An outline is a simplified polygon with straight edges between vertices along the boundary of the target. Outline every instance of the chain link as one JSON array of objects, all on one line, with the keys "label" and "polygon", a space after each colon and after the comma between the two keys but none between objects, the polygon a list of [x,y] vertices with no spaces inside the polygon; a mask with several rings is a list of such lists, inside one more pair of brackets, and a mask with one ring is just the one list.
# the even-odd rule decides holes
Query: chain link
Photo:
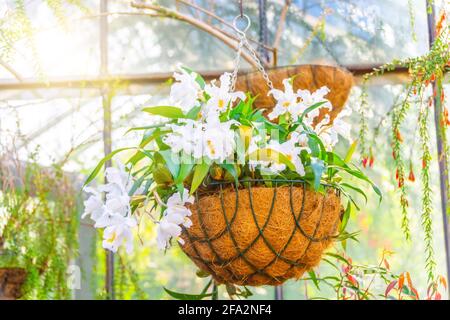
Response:
[{"label": "chain link", "polygon": [[257,64],[257,68],[262,75],[264,80],[270,89],[274,89],[273,84],[268,75],[254,48],[250,45],[246,37],[245,30],[247,30],[250,24],[250,20],[249,20],[248,16],[244,15],[248,22],[248,24],[244,31],[237,28],[236,23],[236,16],[234,23],[234,28],[238,35],[239,41],[237,50],[237,54],[234,63],[234,69],[232,74],[231,85],[231,90],[234,91],[237,79],[238,69],[239,71],[240,60],[243,48],[245,47],[250,51],[251,57]]},{"label": "chain link", "polygon": [[244,43],[250,52],[254,61],[257,63],[257,67],[260,72],[261,72],[266,83],[271,90],[274,89],[273,83],[272,82],[269,77],[269,76],[266,71],[255,50],[254,49],[249,43],[245,36],[244,37]]},{"label": "chain link", "polygon": [[232,74],[231,83],[231,91],[233,92],[235,89],[236,82],[237,80],[237,76],[239,68],[241,55],[244,44],[244,42],[240,36],[240,39],[238,44],[237,53],[234,62],[234,69]]}]

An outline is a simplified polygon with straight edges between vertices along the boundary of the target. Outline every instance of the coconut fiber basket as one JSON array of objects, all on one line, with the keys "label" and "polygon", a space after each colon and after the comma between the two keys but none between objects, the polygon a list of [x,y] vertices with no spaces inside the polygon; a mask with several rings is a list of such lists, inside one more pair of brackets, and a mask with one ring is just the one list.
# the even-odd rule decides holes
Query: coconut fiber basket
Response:
[{"label": "coconut fiber basket", "polygon": [[[332,106],[331,112],[323,108],[314,123],[318,123],[328,112],[330,116],[330,123],[332,123],[335,117],[341,112],[348,97],[354,82],[353,75],[345,69],[332,66],[322,65],[299,65],[295,66],[283,67],[268,69],[267,72],[276,89],[284,90],[282,82],[284,79],[293,77],[293,88],[296,92],[299,89],[308,90],[313,92],[323,86],[327,86],[330,90],[329,94],[325,97],[331,102]],[[269,89],[261,73],[257,71],[241,75],[237,78],[236,89],[240,91],[249,92],[254,96],[258,96],[254,103],[254,107],[266,109],[265,114],[269,113],[276,103],[273,97],[268,95]]]},{"label": "coconut fiber basket", "polygon": [[218,283],[231,283],[239,285],[278,285],[291,278],[298,278],[319,263],[323,252],[331,243],[340,223],[342,211],[339,192],[333,188],[325,186],[325,192],[320,193],[312,190],[302,181],[282,181],[272,180],[273,187],[260,186],[263,180],[246,180],[244,188],[236,188],[232,182],[217,182],[217,189],[204,194],[196,193],[195,203],[191,207],[193,225],[188,229],[184,228],[181,238],[186,242],[181,248],[200,269],[212,275]]},{"label": "coconut fiber basket", "polygon": [[12,300],[19,299],[22,295],[21,289],[26,279],[26,271],[21,268],[0,268],[0,300]]},{"label": "coconut fiber basket", "polygon": [[[214,191],[205,192],[197,191],[195,203],[191,207],[193,225],[188,229],[184,228],[181,238],[186,242],[181,248],[200,269],[212,275],[217,283],[230,283],[240,285],[278,285],[291,278],[299,278],[307,271],[319,264],[323,252],[331,243],[340,223],[342,211],[339,191],[325,185],[325,192],[321,193],[313,191],[302,181],[272,181],[273,187],[263,187],[261,181],[255,180],[248,183],[248,179],[243,188],[236,188],[233,183],[217,182]],[[326,97],[333,105],[332,111],[321,111],[315,123],[329,113],[331,123],[343,108],[353,84],[353,77],[348,71],[330,66],[305,65],[267,70],[275,88],[283,89],[282,80],[295,76],[293,84],[294,90],[303,89],[314,91],[326,85],[331,91]],[[268,89],[259,71],[239,76],[236,85],[236,89],[258,95],[254,105],[258,108],[264,108],[268,113],[276,103],[267,93]]]}]

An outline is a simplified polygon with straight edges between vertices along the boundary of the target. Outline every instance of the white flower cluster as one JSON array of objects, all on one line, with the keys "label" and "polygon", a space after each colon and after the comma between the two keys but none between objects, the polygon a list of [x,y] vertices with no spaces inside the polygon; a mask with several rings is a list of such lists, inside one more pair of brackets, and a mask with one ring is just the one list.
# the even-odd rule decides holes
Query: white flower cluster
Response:
[{"label": "white flower cluster", "polygon": [[[310,91],[298,89],[295,93],[290,79],[284,79],[283,83],[285,90],[271,89],[268,94],[273,96],[277,102],[273,110],[268,116],[272,120],[284,114],[289,114],[296,121],[307,109],[315,104],[322,102],[326,102],[320,107],[331,108],[331,103],[323,97],[329,93],[329,89],[324,86],[312,93]],[[319,109],[315,109],[308,113],[308,116],[303,119],[306,124],[311,125],[313,120],[319,113]]]},{"label": "white flower cluster", "polygon": [[159,249],[164,250],[169,248],[171,239],[177,239],[182,245],[184,242],[180,237],[182,230],[181,226],[188,228],[192,225],[192,222],[189,218],[193,213],[186,207],[186,203],[194,203],[194,197],[189,195],[188,190],[184,189],[182,196],[179,192],[172,195],[167,202],[167,207],[163,214],[163,218],[159,221],[157,229],[157,242]]},{"label": "white flower cluster", "polygon": [[[280,144],[278,141],[271,141],[265,146],[261,145],[262,140],[260,136],[256,136],[251,139],[249,146],[249,153],[251,154],[257,150],[263,148],[276,151],[286,156],[289,161],[294,165],[297,173],[301,176],[305,175],[304,167],[300,157],[301,150],[311,151],[307,145],[308,138],[307,138],[306,134],[300,134],[297,132],[293,132],[290,138],[285,142]],[[286,165],[275,161],[257,160],[250,159],[249,164],[252,168],[256,168],[258,165],[264,175],[275,175],[286,169]]]},{"label": "white flower cluster", "polygon": [[[231,86],[231,74],[225,72],[220,78],[220,86],[216,86],[215,81],[205,86],[204,92],[209,98],[203,106],[200,112],[202,118],[196,121],[188,119],[180,119],[178,123],[167,125],[173,131],[164,138],[164,142],[175,152],[183,151],[185,154],[190,155],[197,159],[204,157],[217,162],[222,162],[234,153],[236,145],[234,132],[230,129],[232,125],[236,123],[235,121],[220,122],[219,116],[228,110],[231,104],[238,99],[245,100],[245,94],[241,92],[230,92]],[[175,78],[180,81],[176,83],[172,86],[170,101],[178,101],[178,105],[183,111],[190,110],[195,107],[200,105],[200,98],[203,94],[199,86],[195,80],[197,75],[193,73],[188,74],[185,70],[181,69],[182,73],[175,73]],[[187,98],[183,100],[181,98],[181,92],[185,92]]]},{"label": "white flower cluster", "polygon": [[125,244],[127,252],[131,252],[133,248],[133,237],[132,230],[137,224],[136,219],[131,215],[129,190],[131,189],[131,182],[128,175],[121,165],[120,169],[112,167],[105,169],[105,175],[108,183],[104,185],[100,185],[97,190],[89,186],[85,190],[90,196],[84,203],[85,210],[82,216],[84,218],[89,215],[95,222],[94,228],[104,228],[103,239],[102,245],[106,249],[116,252],[120,245]]},{"label": "white flower cluster", "polygon": [[[290,79],[285,79],[283,82],[285,91],[274,89],[268,92],[274,97],[277,102],[273,110],[268,116],[272,120],[282,115],[287,114],[296,120],[310,107],[320,102],[324,102],[320,107],[310,111],[303,119],[303,123],[313,128],[313,121],[319,114],[321,108],[331,109],[331,103],[324,97],[329,93],[329,89],[324,86],[312,93],[309,91],[300,89],[294,92]],[[338,141],[338,134],[349,140],[350,140],[350,125],[342,119],[351,113],[351,109],[346,109],[337,116],[330,126],[330,118],[328,114],[313,129],[323,141],[326,147],[330,149],[335,146]]]}]

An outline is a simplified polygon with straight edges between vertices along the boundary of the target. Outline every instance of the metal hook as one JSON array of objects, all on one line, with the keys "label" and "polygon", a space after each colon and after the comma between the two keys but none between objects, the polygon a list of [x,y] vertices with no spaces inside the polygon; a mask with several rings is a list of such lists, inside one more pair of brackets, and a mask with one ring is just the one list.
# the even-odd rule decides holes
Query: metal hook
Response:
[{"label": "metal hook", "polygon": [[[245,14],[244,14],[241,16],[239,15],[234,18],[233,22],[233,26],[236,32],[237,32],[242,35],[246,34],[245,33],[249,28],[251,24],[251,22],[249,16]],[[238,27],[238,23],[241,19],[242,20],[246,23],[245,24],[242,29]]]}]

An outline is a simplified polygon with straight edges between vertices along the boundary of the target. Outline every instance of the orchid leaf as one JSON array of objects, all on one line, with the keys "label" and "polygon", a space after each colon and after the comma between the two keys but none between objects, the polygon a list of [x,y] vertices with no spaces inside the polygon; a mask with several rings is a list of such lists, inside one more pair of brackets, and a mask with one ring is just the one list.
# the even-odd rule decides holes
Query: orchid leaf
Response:
[{"label": "orchid leaf", "polygon": [[142,109],[142,111],[149,113],[153,115],[162,116],[168,118],[174,119],[185,118],[185,116],[183,112],[180,108],[171,106],[157,106],[153,107],[147,107]]},{"label": "orchid leaf", "polygon": [[341,221],[340,230],[341,232],[344,231],[348,223],[350,215],[352,210],[352,206],[350,201],[348,201],[347,206],[342,217]]},{"label": "orchid leaf", "polygon": [[210,164],[206,162],[201,162],[203,163],[198,164],[195,166],[193,179],[191,185],[190,194],[193,194],[201,184],[209,171]]},{"label": "orchid leaf", "polygon": [[270,148],[262,148],[264,149],[260,149],[253,152],[248,155],[249,159],[255,159],[263,161],[271,161],[283,164],[285,164],[290,170],[295,171],[295,167],[291,161],[289,160],[287,156],[281,153]]},{"label": "orchid leaf", "polygon": [[311,271],[308,271],[308,273],[310,277],[311,280],[317,289],[320,290],[319,283],[318,279],[317,278],[316,274],[313,270],[309,270]]},{"label": "orchid leaf", "polygon": [[305,116],[310,112],[320,107],[328,101],[321,101],[311,106],[306,109],[305,110],[299,118],[300,119],[296,122],[298,123],[302,123]]},{"label": "orchid leaf", "polygon": [[351,185],[347,183],[341,183],[339,184],[343,187],[349,188],[355,191],[360,194],[364,197],[366,204],[368,200],[366,194],[359,188]]},{"label": "orchid leaf", "polygon": [[165,123],[161,123],[153,125],[138,127],[134,127],[127,130],[124,135],[128,134],[130,132],[135,131],[146,130],[163,127],[171,122],[163,122]]},{"label": "orchid leaf", "polygon": [[318,158],[322,159],[322,154],[324,154],[327,152],[326,151],[325,147],[320,139],[316,134],[308,133],[308,137],[309,137],[308,141],[308,145],[310,148],[313,155],[314,156]]},{"label": "orchid leaf", "polygon": [[358,140],[355,140],[351,145],[344,159],[345,164],[350,162],[353,155],[356,149],[358,142]]},{"label": "orchid leaf", "polygon": [[231,174],[237,184],[238,181],[238,173],[235,165],[233,164],[220,164],[219,166],[221,167]]},{"label": "orchid leaf", "polygon": [[311,167],[314,174],[314,188],[317,192],[318,188],[319,190],[321,178],[324,170],[325,170],[325,165],[323,161],[319,159],[313,159],[311,162]]},{"label": "orchid leaf", "polygon": [[201,109],[201,106],[197,106],[199,107],[194,107],[190,110],[188,112],[186,115],[186,117],[187,119],[196,120],[199,118],[199,114]]},{"label": "orchid leaf", "polygon": [[126,148],[121,148],[114,151],[109,154],[99,161],[99,162],[95,168],[88,177],[83,185],[84,188],[87,184],[88,184],[97,176],[99,172],[107,161],[111,160],[113,156],[117,155],[116,154],[126,150],[135,149],[134,147],[124,147]]},{"label": "orchid leaf", "polygon": [[178,300],[199,300],[203,299],[212,295],[211,293],[199,294],[188,294],[175,292],[164,287],[164,289],[168,295],[169,294],[172,297]]},{"label": "orchid leaf", "polygon": [[185,66],[181,66],[181,69],[185,70],[187,73],[191,74],[195,74],[196,76],[195,80],[199,85],[201,89],[205,89],[204,88],[206,84],[206,83],[202,76],[196,72],[189,68]]},{"label": "orchid leaf", "polygon": [[180,161],[179,156],[175,154],[170,150],[161,150],[163,151],[159,151],[159,153],[163,158],[167,167],[171,173],[174,178],[178,177],[180,169]]},{"label": "orchid leaf", "polygon": [[176,183],[182,183],[190,173],[191,172],[194,165],[195,164],[189,163],[182,163],[180,166],[178,174],[175,180]]}]

